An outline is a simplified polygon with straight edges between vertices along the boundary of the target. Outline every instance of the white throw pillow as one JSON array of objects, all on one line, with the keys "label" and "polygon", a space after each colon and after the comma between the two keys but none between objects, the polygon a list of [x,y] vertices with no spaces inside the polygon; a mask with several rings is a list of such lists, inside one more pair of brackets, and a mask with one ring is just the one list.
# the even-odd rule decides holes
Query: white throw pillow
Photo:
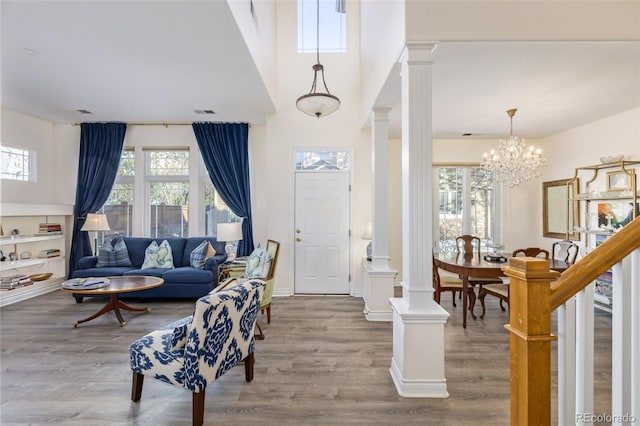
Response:
[{"label": "white throw pillow", "polygon": [[174,268],[173,261],[172,250],[167,240],[163,240],[159,247],[155,240],[146,248],[144,261],[140,269],[160,268],[165,269],[170,269]]}]

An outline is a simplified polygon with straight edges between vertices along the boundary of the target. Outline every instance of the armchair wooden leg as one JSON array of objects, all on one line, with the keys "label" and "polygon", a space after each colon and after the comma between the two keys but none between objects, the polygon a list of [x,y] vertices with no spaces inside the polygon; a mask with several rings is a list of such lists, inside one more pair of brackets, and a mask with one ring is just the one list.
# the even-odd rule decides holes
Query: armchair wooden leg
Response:
[{"label": "armchair wooden leg", "polygon": [[270,324],[271,316],[271,306],[270,303],[267,307],[267,320],[268,324]]},{"label": "armchair wooden leg", "polygon": [[204,411],[205,395],[205,390],[198,392],[193,392],[192,401],[192,422],[193,426],[202,426],[203,424]]},{"label": "armchair wooden leg", "polygon": [[131,397],[132,401],[136,402],[140,401],[144,378],[144,374],[133,372],[132,381],[132,388]]},{"label": "armchair wooden leg", "polygon": [[244,360],[245,370],[246,382],[250,382],[253,380],[254,366],[255,361],[254,354],[252,351]]}]

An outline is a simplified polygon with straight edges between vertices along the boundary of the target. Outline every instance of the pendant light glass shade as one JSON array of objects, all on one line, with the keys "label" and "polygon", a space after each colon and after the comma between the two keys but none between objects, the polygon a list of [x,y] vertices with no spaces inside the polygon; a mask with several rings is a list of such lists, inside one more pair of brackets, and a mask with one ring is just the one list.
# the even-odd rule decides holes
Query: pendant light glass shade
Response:
[{"label": "pendant light glass shade", "polygon": [[[296,107],[305,114],[319,118],[330,114],[338,109],[341,103],[337,96],[330,94],[325,81],[324,74],[324,67],[320,64],[319,57],[319,0],[317,0],[317,39],[316,64],[313,65],[314,75],[312,86],[309,93],[301,96],[296,100]],[[326,92],[317,91],[318,87],[318,72],[321,76],[322,84]]]}]

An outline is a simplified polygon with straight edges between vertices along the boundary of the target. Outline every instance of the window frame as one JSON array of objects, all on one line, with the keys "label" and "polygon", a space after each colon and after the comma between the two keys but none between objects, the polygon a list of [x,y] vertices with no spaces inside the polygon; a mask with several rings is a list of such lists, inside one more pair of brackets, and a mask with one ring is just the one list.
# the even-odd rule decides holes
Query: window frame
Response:
[{"label": "window frame", "polygon": [[[486,172],[480,164],[472,163],[468,164],[450,163],[438,163],[433,165],[434,187],[433,223],[434,243],[434,251],[448,251],[455,250],[455,246],[449,239],[443,240],[440,231],[440,203],[441,199],[440,184],[440,170],[444,168],[447,169],[451,168],[460,169],[463,174],[462,179],[462,189],[460,193],[462,208],[462,234],[473,234],[472,217],[473,216],[471,208],[473,202],[472,183],[472,169],[480,170]],[[490,241],[493,244],[501,244],[503,235],[500,206],[502,205],[501,200],[501,185],[494,175],[490,177],[492,184],[492,193],[491,205],[488,209],[491,216],[490,223],[485,225],[490,228],[486,233],[486,238],[481,238],[481,243],[483,247]]]},{"label": "window frame", "polygon": [[[12,174],[4,170],[5,169],[0,170],[0,179],[8,181],[21,182],[37,182],[37,177],[36,173],[37,169],[36,165],[37,151],[6,145],[0,145],[0,159],[4,159],[5,156],[18,155],[22,157],[21,166],[23,172],[26,168],[26,172],[21,175],[27,178],[18,178],[12,177]],[[21,151],[19,152],[9,152],[11,151]],[[27,163],[25,167],[25,162]]]}]

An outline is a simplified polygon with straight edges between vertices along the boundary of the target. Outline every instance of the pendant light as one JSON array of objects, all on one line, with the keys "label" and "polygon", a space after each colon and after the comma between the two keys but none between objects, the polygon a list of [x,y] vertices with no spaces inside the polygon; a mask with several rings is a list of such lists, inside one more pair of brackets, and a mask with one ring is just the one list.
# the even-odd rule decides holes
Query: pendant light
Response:
[{"label": "pendant light", "polygon": [[[296,104],[297,108],[305,114],[319,118],[328,115],[337,110],[340,106],[340,102],[339,98],[331,94],[327,87],[324,76],[324,68],[319,59],[319,16],[320,12],[319,0],[317,0],[317,39],[316,64],[313,65],[314,75],[312,86],[309,93],[301,96],[297,99]],[[322,83],[326,92],[318,91],[318,73],[321,72]]]}]

